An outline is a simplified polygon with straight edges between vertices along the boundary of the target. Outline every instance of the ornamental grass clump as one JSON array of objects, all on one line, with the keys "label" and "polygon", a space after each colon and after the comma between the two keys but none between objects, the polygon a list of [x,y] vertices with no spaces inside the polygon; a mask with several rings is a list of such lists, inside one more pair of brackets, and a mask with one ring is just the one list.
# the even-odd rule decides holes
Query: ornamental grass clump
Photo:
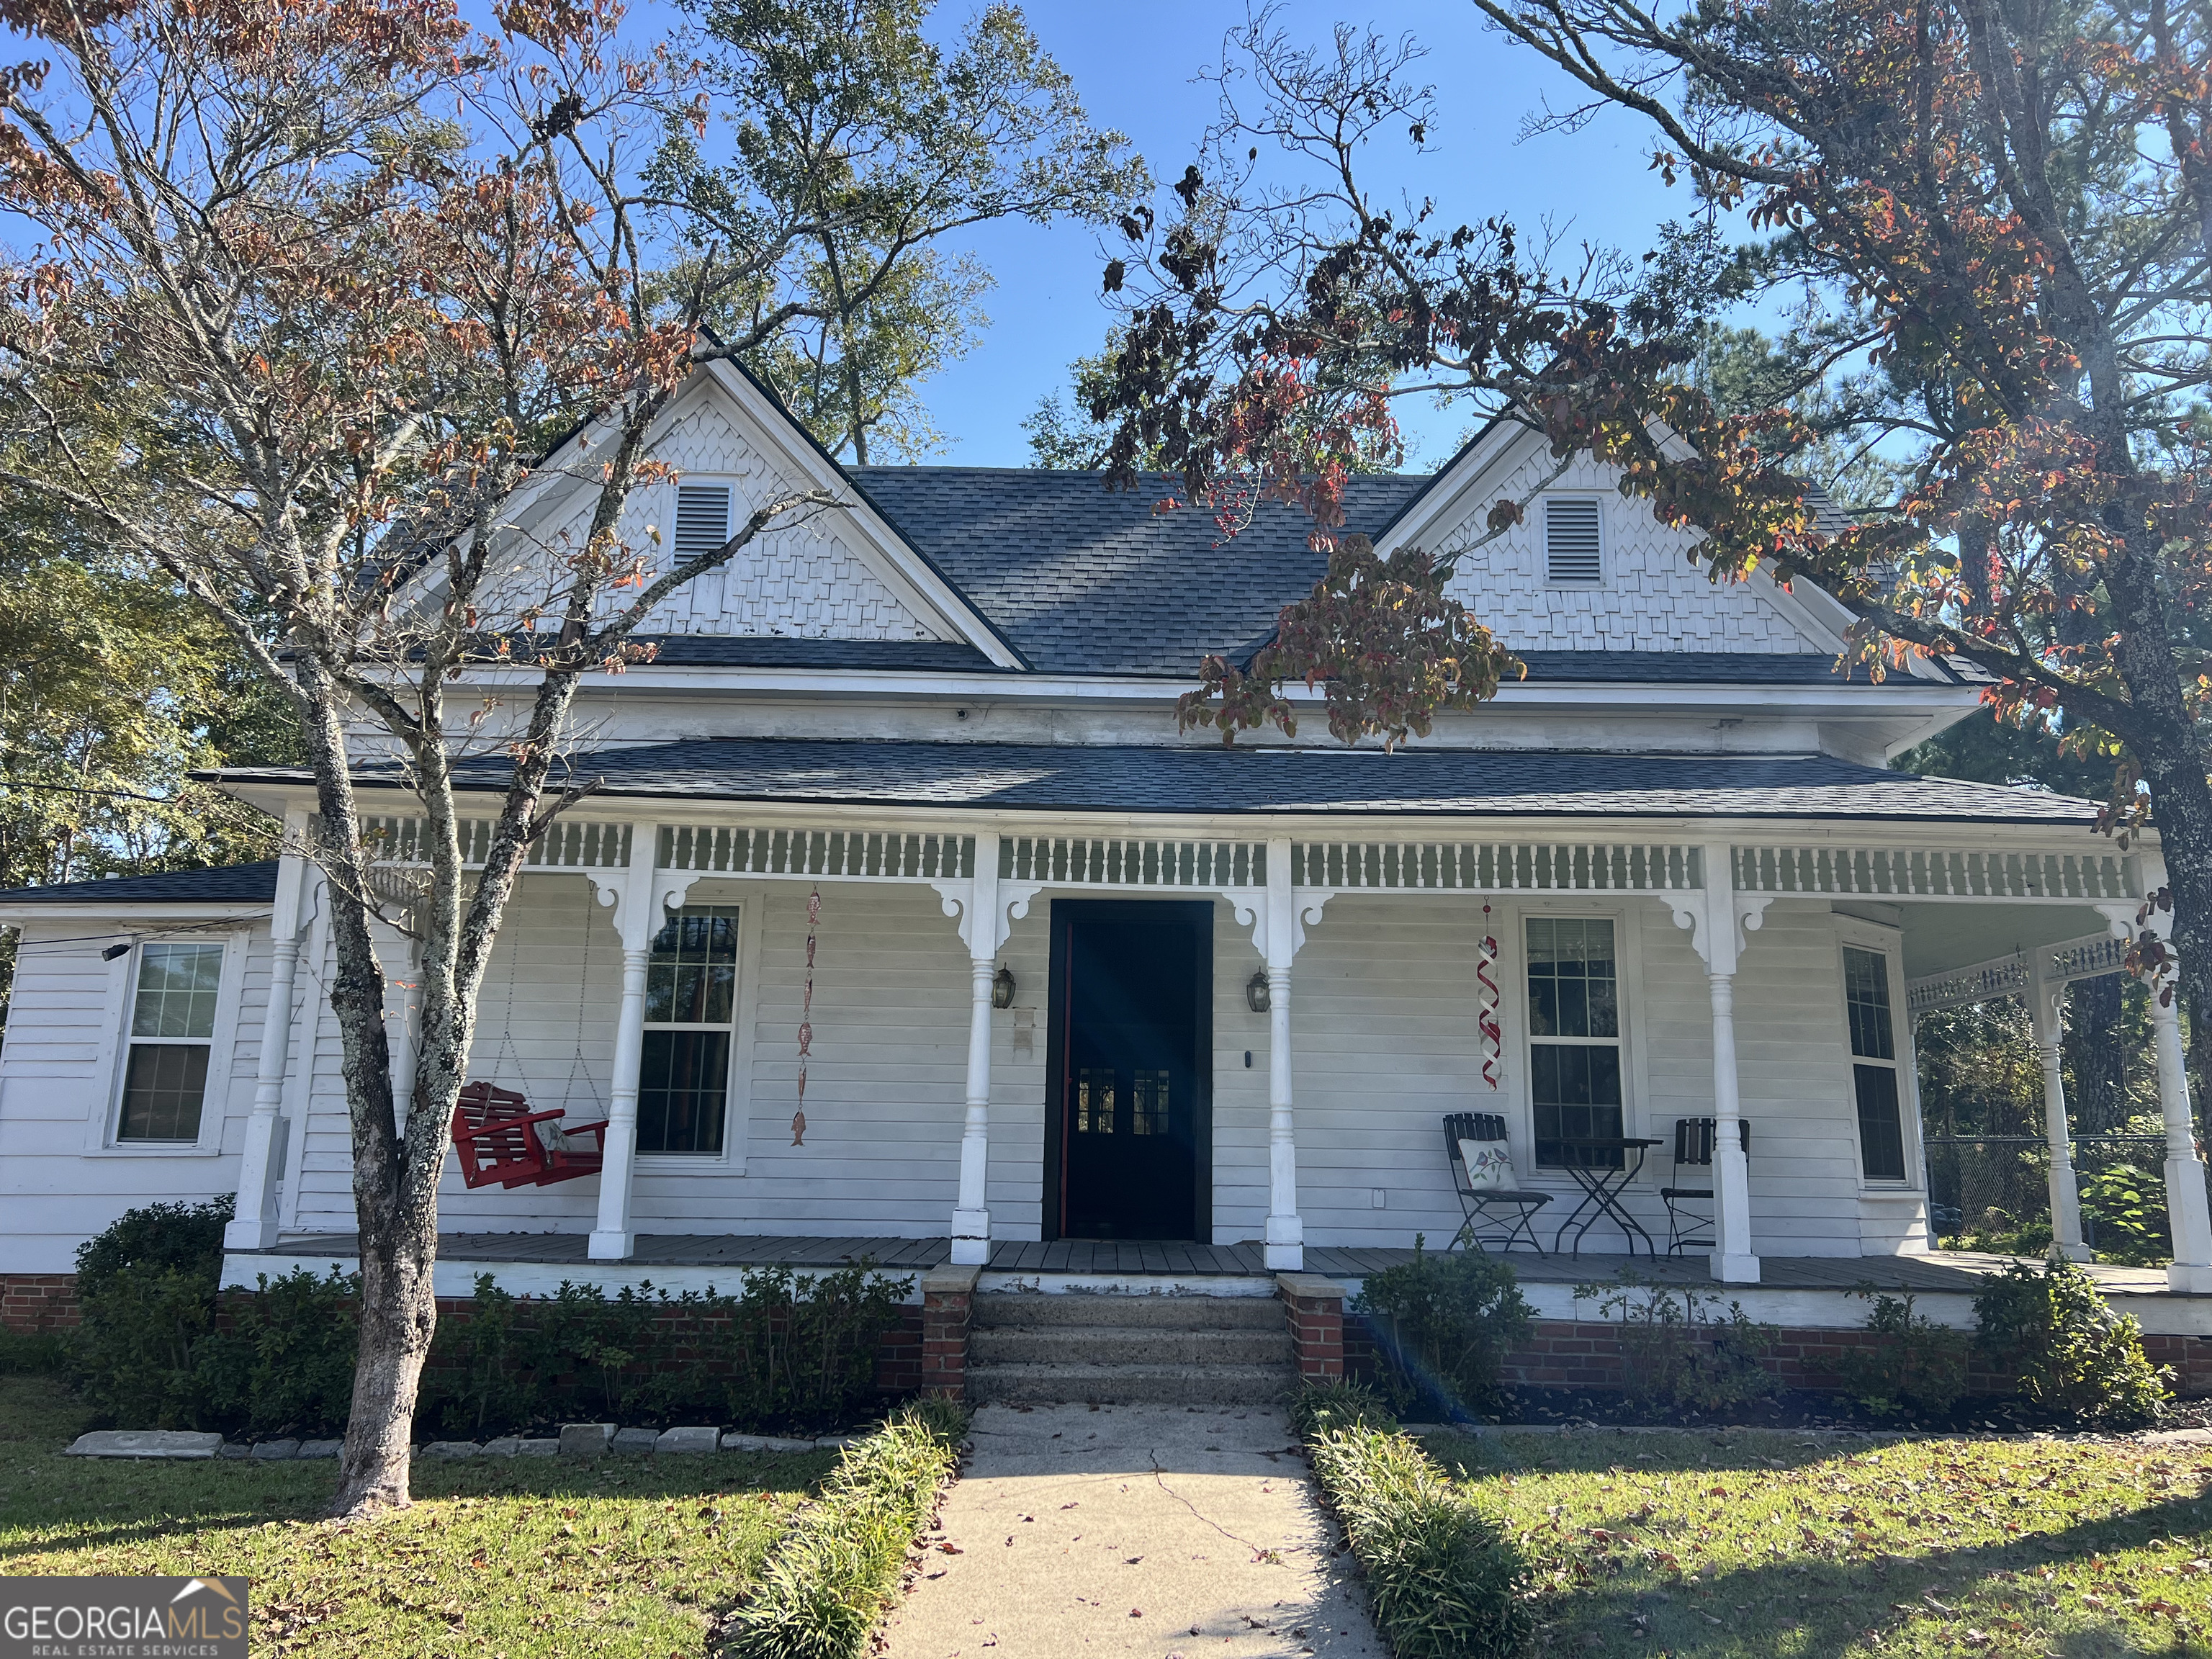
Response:
[{"label": "ornamental grass clump", "polygon": [[902,1407],[877,1432],[848,1448],[816,1502],[801,1513],[762,1566],[754,1593],[725,1624],[721,1659],[860,1659],[869,1649],[873,1631],[893,1601],[908,1547],[931,1517],[941,1488],[953,1477],[967,1413],[951,1401],[924,1401]]},{"label": "ornamental grass clump", "polygon": [[1364,1571],[1374,1618],[1396,1659],[1499,1659],[1519,1651],[1531,1631],[1531,1614],[1522,1588],[1525,1571],[1521,1555],[1498,1528],[1413,1440],[1403,1435],[1360,1425],[1315,1430],[1307,1443],[1317,1477]]}]

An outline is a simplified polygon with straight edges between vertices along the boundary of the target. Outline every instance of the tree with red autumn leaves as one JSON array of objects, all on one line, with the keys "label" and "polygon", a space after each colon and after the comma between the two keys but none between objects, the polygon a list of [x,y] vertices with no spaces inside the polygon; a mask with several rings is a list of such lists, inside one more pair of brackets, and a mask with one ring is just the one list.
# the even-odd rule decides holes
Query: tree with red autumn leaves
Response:
[{"label": "tree with red autumn leaves", "polygon": [[[1331,729],[1344,738],[1424,732],[1435,712],[1480,701],[1516,666],[1447,585],[1465,554],[1393,553],[1338,532],[1346,471],[1395,436],[1399,400],[1440,398],[1541,434],[1561,465],[1583,454],[1609,465],[1661,521],[1703,532],[1692,557],[1719,581],[1759,570],[1828,592],[1853,615],[1856,653],[1877,673],[1917,653],[1973,664],[2002,719],[2048,726],[2117,767],[2108,830],[2157,824],[2200,1109],[2212,1091],[2212,805],[2203,725],[2209,690],[2197,614],[2211,596],[2212,418],[2205,410],[2212,295],[2212,46],[2205,9],[2156,0],[1704,0],[1665,11],[1631,0],[1474,0],[1492,25],[1559,68],[1588,98],[1537,123],[1570,130],[1607,105],[1638,113],[1656,130],[1652,166],[1692,191],[1702,220],[1637,266],[1587,255],[1562,266],[1498,219],[1454,225],[1431,202],[1385,198],[1365,182],[1375,143],[1428,144],[1439,117],[1417,74],[1420,49],[1344,29],[1319,50],[1291,42],[1265,14],[1233,35],[1221,77],[1224,112],[1164,215],[1126,219],[1127,252],[1105,269],[1121,342],[1090,415],[1116,422],[1114,462],[1128,485],[1139,457],[1159,457],[1232,533],[1258,500],[1289,500],[1312,514],[1329,572],[1247,669],[1211,659],[1183,719],[1224,732],[1292,720],[1285,684],[1325,684]],[[1694,363],[1719,301],[1767,285],[1808,295],[1764,398],[1746,407],[1708,396]],[[1832,532],[1815,522],[1806,472],[1818,450],[1882,458],[1895,487]],[[1499,499],[1488,511],[1493,531],[1519,520],[1527,500]],[[1716,230],[1744,223],[1755,240],[1729,253]]]},{"label": "tree with red autumn leaves", "polygon": [[[771,488],[720,547],[673,557],[627,513],[636,491],[668,476],[653,453],[658,420],[696,368],[840,326],[948,231],[994,216],[1098,213],[1138,176],[1117,136],[1097,133],[1009,7],[986,14],[981,70],[922,39],[923,5],[800,0],[715,8],[704,38],[636,53],[622,46],[614,0],[504,0],[482,30],[447,0],[0,0],[0,15],[30,46],[0,82],[0,197],[14,218],[0,316],[0,487],[135,555],[198,600],[283,696],[304,733],[318,811],[305,854],[325,874],[360,1243],[360,1353],[336,1507],[351,1514],[405,1503],[416,1381],[434,1331],[438,1185],[490,950],[530,844],[592,787],[555,783],[580,680],[647,653],[631,636],[670,593],[726,564],[761,534],[835,507],[834,490]],[[422,813],[421,871],[394,870],[364,827],[353,768],[366,762],[396,769]],[[416,941],[421,1028],[404,1123],[397,1123],[386,1018],[392,927]],[[471,755],[505,762],[489,836],[465,860],[456,769]],[[575,489],[590,512],[580,534],[536,531],[530,509],[555,489]],[[454,679],[484,666],[507,672],[510,702],[456,706]],[[811,275],[827,246],[851,252],[835,310]]]}]

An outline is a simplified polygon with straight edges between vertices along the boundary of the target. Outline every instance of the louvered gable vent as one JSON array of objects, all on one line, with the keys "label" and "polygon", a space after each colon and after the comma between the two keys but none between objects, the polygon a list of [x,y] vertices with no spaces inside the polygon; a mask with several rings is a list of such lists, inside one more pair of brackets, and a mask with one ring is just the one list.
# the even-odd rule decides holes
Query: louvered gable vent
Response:
[{"label": "louvered gable vent", "polygon": [[731,494],[729,485],[684,485],[678,487],[673,552],[679,560],[714,553],[729,539]]},{"label": "louvered gable vent", "polygon": [[1599,501],[1595,500],[1547,498],[1544,506],[1547,580],[1554,584],[1595,584],[1601,580]]}]

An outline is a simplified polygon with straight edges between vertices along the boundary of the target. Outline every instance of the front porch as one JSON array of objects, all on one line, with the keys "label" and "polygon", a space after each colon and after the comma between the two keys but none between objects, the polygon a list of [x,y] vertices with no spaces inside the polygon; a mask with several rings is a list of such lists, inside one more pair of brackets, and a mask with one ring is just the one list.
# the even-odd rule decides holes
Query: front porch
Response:
[{"label": "front porch", "polygon": [[[796,796],[725,806],[610,806],[607,818],[562,822],[532,850],[489,974],[471,1076],[604,1130],[604,1162],[547,1185],[464,1184],[450,1167],[440,1206],[454,1232],[440,1293],[466,1296],[472,1262],[556,1287],[562,1276],[695,1285],[745,1265],[828,1266],[865,1255],[902,1270],[952,1263],[1004,1274],[1226,1279],[1302,1271],[1352,1281],[1456,1232],[1462,1217],[1442,1125],[1475,1111],[1499,1124],[1520,1188],[1545,1198],[1544,1237],[1581,1201],[1560,1149],[1579,1136],[1632,1147],[1619,1201],[1650,1237],[1668,1237],[1668,1189],[1698,1189],[1712,1255],[1658,1264],[1666,1282],[1839,1299],[1856,1285],[1940,1297],[1960,1317],[1984,1268],[1931,1259],[1910,1016],[1947,1001],[2020,993],[2034,1007],[2048,1084],[2052,1221],[2060,1249],[2082,1258],[2052,1000],[2070,977],[2107,971],[2165,874],[2154,852],[2090,843],[2074,809],[2007,794],[1974,822],[1942,813],[1893,775],[1798,780],[1798,762],[1639,762],[1605,793],[1524,784],[1504,835],[1492,805],[1423,770],[1478,762],[1413,752],[1391,763],[1409,794],[1317,803],[1311,782],[1375,757],[1297,755],[1297,782],[1246,810],[1109,818],[1091,801],[921,813],[908,801],[801,802]],[[267,1014],[229,1243],[234,1261],[339,1256],[352,1208],[349,1142],[328,1024],[295,1029],[295,982],[329,951],[310,866],[289,858],[278,884]],[[2172,1010],[2154,1006],[2176,1266],[2109,1281],[2117,1294],[2212,1291],[2212,1233]],[[1625,1260],[1516,1257],[1553,1303]],[[1188,767],[1195,750],[1123,755],[1124,781]],[[397,1074],[410,1079],[413,1012],[398,997],[390,1009]],[[397,865],[414,855],[417,824],[373,821]],[[1218,765],[1291,781],[1285,757],[1264,751]],[[1097,941],[1115,932],[1176,945],[1115,958]],[[1112,988],[1138,1015],[1071,995],[1075,981]],[[1388,815],[1442,801],[1455,817],[1413,827]],[[1682,1128],[1705,1122],[1706,1157],[1685,1158]]]},{"label": "front porch", "polygon": [[[1863,1290],[1918,1297],[1920,1311],[1964,1329],[1972,1325],[1971,1302],[1987,1276],[2002,1271],[2014,1259],[1961,1251],[1854,1258],[1766,1257],[1757,1287],[1721,1282],[1707,1255],[1533,1254],[1518,1250],[1506,1257],[1532,1306],[1545,1318],[1594,1317],[1589,1304],[1575,1306],[1574,1286],[1611,1284],[1621,1274],[1742,1303],[1753,1316],[1802,1328],[1850,1329],[1864,1324],[1868,1304],[1853,1293]],[[646,1284],[672,1291],[732,1288],[736,1271],[774,1266],[824,1272],[869,1261],[887,1273],[921,1276],[951,1264],[949,1239],[757,1235],[639,1235],[634,1255],[619,1264],[592,1260],[586,1233],[441,1235],[437,1284],[440,1297],[466,1297],[481,1273],[516,1294],[546,1294],[564,1282],[614,1290]],[[982,1289],[1009,1288],[1017,1281],[1073,1292],[1273,1294],[1277,1277],[1260,1245],[1062,1240],[997,1242],[980,1271]],[[2135,1316],[2151,1334],[2212,1339],[2212,1294],[2171,1290],[2161,1270],[2088,1263],[2087,1270],[2117,1310]],[[247,1289],[259,1274],[350,1268],[358,1258],[355,1236],[332,1232],[289,1235],[268,1249],[226,1255],[224,1284]],[[1308,1245],[1304,1272],[1352,1290],[1368,1276],[1413,1259],[1412,1249]]]}]

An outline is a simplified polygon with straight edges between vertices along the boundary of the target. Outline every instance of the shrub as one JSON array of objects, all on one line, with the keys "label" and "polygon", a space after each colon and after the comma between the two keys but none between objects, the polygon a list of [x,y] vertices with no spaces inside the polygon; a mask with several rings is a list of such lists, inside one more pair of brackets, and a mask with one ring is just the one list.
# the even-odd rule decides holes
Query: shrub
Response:
[{"label": "shrub", "polygon": [[929,1401],[902,1407],[878,1431],[846,1449],[817,1500],[798,1516],[762,1566],[752,1595],[726,1623],[724,1654],[734,1659],[857,1659],[868,1651],[874,1628],[892,1603],[908,1547],[933,1512],[939,1492],[955,1472],[958,1443],[966,1432],[967,1415],[951,1401]]},{"label": "shrub", "polygon": [[129,1428],[215,1428],[204,1390],[204,1375],[215,1340],[216,1273],[149,1261],[127,1263],[103,1273],[91,1295],[81,1297],[81,1322],[69,1340],[69,1366],[72,1379],[100,1419]]},{"label": "shrub", "polygon": [[427,1372],[421,1417],[447,1433],[476,1437],[562,1415],[587,1413],[617,1421],[725,1420],[745,1428],[848,1422],[875,1394],[876,1353],[880,1338],[896,1323],[909,1279],[887,1279],[866,1262],[801,1281],[788,1267],[747,1271],[737,1297],[627,1287],[611,1297],[596,1287],[564,1284],[553,1297],[522,1304],[480,1276],[470,1316],[441,1323]]},{"label": "shrub", "polygon": [[225,1297],[220,1305],[222,1317],[200,1364],[200,1384],[210,1415],[259,1435],[343,1433],[349,1412],[358,1351],[359,1279],[331,1271],[322,1279],[303,1268],[277,1279],[258,1276],[257,1292]]},{"label": "shrub", "polygon": [[1520,1587],[1525,1571],[1520,1555],[1496,1527],[1412,1440],[1402,1435],[1358,1425],[1320,1429],[1310,1437],[1309,1448],[1317,1477],[1364,1571],[1374,1617],[1396,1659],[1488,1659],[1516,1652],[1528,1636],[1532,1620]]},{"label": "shrub", "polygon": [[1773,1327],[1750,1320],[1739,1302],[1729,1302],[1723,1313],[1720,1299],[1688,1288],[1659,1285],[1625,1270],[1609,1285],[1577,1285],[1574,1299],[1597,1303],[1601,1317],[1620,1320],[1624,1394],[1637,1406],[1708,1411],[1770,1396],[1779,1385],[1762,1360],[1778,1338]]},{"label": "shrub", "polygon": [[2163,1176],[2125,1163],[2116,1163],[2094,1172],[2081,1182],[2079,1194],[2082,1211],[2093,1227],[2096,1252],[2102,1258],[2130,1266],[2155,1266],[2169,1261],[2172,1255]]},{"label": "shrub", "polygon": [[128,1268],[170,1268],[215,1280],[220,1276],[224,1229],[234,1216],[234,1197],[226,1194],[202,1204],[161,1203],[128,1211],[101,1233],[80,1246],[76,1255],[76,1288],[80,1301],[98,1295],[119,1273]]},{"label": "shrub", "polygon": [[69,1350],[67,1339],[62,1334],[43,1330],[30,1332],[0,1328],[0,1376],[60,1374],[67,1370]]},{"label": "shrub", "polygon": [[2166,1370],[2152,1365],[2143,1348],[2140,1327],[2131,1316],[2114,1316],[2088,1274],[2075,1263],[2054,1260],[2039,1269],[2021,1262],[1987,1278],[1975,1300],[1978,1342],[1995,1363],[2014,1374],[2027,1399],[2094,1428],[2134,1428],[2159,1419],[2168,1396]]},{"label": "shrub", "polygon": [[1906,1411],[1936,1415],[1948,1412],[1966,1392],[1968,1344],[1964,1335],[1914,1312],[1916,1298],[1909,1293],[1901,1299],[1866,1289],[1853,1293],[1871,1299],[1874,1304],[1865,1328],[1878,1338],[1871,1347],[1846,1349],[1838,1371],[1850,1395],[1875,1418],[1886,1418]]},{"label": "shrub", "polygon": [[1474,1250],[1428,1254],[1418,1235],[1414,1259],[1369,1277],[1351,1307],[1359,1313],[1381,1316],[1385,1324],[1376,1333],[1389,1367],[1384,1383],[1401,1410],[1424,1396],[1433,1396],[1448,1412],[1488,1409],[1497,1400],[1499,1373],[1505,1356],[1528,1339],[1533,1313],[1521,1296],[1512,1268],[1500,1259]]}]

